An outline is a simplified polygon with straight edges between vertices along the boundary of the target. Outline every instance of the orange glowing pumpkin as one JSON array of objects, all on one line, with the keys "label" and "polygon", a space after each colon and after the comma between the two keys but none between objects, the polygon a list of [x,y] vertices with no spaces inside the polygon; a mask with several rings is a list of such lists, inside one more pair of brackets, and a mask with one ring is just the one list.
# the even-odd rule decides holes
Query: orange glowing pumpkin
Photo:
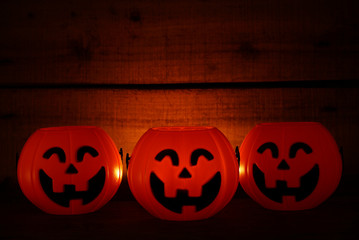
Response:
[{"label": "orange glowing pumpkin", "polygon": [[171,220],[195,220],[208,218],[222,209],[232,198],[238,185],[238,163],[233,149],[227,139],[217,128],[211,127],[164,127],[149,129],[141,138],[135,147],[128,166],[128,182],[133,195],[141,205],[153,215],[162,219]]},{"label": "orange glowing pumpkin", "polygon": [[23,148],[18,163],[18,181],[22,191],[27,198],[35,205],[47,213],[56,214],[79,214],[91,212],[97,210],[109,201],[116,192],[120,184],[122,177],[122,164],[120,156],[114,143],[110,137],[101,129],[97,127],[77,126],[70,127],[56,127],[39,129],[30,136]]},{"label": "orange glowing pumpkin", "polygon": [[283,122],[279,123],[266,123],[257,125],[246,137],[240,148],[240,183],[246,193],[265,208],[279,210],[298,210],[309,209],[315,207],[324,201],[334,192],[338,185],[342,174],[342,162],[340,154],[336,144],[332,136],[320,123],[308,122]]}]

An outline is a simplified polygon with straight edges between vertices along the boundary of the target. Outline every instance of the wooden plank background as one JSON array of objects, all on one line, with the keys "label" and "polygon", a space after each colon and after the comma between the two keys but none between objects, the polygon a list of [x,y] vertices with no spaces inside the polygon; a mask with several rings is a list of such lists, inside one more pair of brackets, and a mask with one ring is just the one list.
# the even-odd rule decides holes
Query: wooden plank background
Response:
[{"label": "wooden plank background", "polygon": [[118,148],[122,148],[126,153],[131,153],[134,146],[140,137],[148,128],[157,126],[200,125],[216,126],[226,135],[234,147],[240,145],[245,136],[255,124],[263,122],[292,121],[318,121],[328,128],[335,138],[339,146],[344,148],[345,156],[345,174],[356,174],[359,165],[356,154],[357,137],[359,133],[359,104],[359,88],[295,88],[249,89],[217,88],[215,89],[154,89],[150,90],[140,89],[14,89],[0,90],[0,104],[1,114],[0,137],[1,141],[2,165],[0,172],[2,179],[6,176],[16,177],[16,170],[15,157],[22,147],[29,135],[37,129],[43,127],[69,125],[93,125],[102,127],[114,140]]},{"label": "wooden plank background", "polygon": [[0,56],[1,84],[45,84],[52,83],[65,84],[79,83],[124,84],[207,82],[253,82],[272,81],[357,79],[359,75],[358,60],[359,23],[357,1],[353,0],[329,1],[295,0],[213,0],[203,1],[199,0],[149,1],[140,0],[128,1],[97,0],[32,1],[20,0],[14,1],[6,0],[0,2]]},{"label": "wooden plank background", "polygon": [[357,2],[353,0],[328,1],[295,0],[253,1],[249,0],[113,1],[108,0],[46,1],[5,0],[0,2],[0,149],[0,182],[2,187],[7,180],[16,181],[16,156],[31,133],[41,127],[65,125],[96,125],[105,129],[114,140],[118,148],[130,153],[138,139],[148,128],[156,126],[191,125],[210,125],[218,127],[229,139],[234,147],[239,145],[250,129],[260,122],[283,121],[318,121],[328,128],[344,151],[344,175],[352,179],[358,176],[359,165],[356,150],[359,133],[359,90],[355,84],[359,76],[359,23]]}]

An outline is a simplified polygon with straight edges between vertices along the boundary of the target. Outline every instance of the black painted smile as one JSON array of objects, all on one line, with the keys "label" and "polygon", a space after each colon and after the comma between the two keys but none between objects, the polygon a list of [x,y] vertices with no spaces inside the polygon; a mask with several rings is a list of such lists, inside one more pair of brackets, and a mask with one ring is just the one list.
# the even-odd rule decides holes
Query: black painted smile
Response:
[{"label": "black painted smile", "polygon": [[182,213],[182,206],[196,206],[196,212],[200,211],[208,206],[214,201],[218,194],[220,189],[221,183],[221,175],[218,171],[207,183],[202,186],[202,195],[198,197],[192,197],[188,196],[188,190],[182,190],[178,189],[177,192],[176,197],[172,198],[168,197],[165,197],[164,192],[164,183],[157,177],[155,173],[152,172],[150,176],[150,183],[152,192],[157,201],[161,204],[166,208],[176,213]]},{"label": "black painted smile", "polygon": [[287,181],[277,180],[276,188],[267,188],[265,185],[265,177],[263,172],[258,168],[256,164],[253,164],[253,177],[256,184],[259,189],[265,196],[274,201],[280,203],[283,201],[282,196],[295,196],[295,200],[298,202],[303,200],[309,196],[314,190],[318,182],[319,176],[319,167],[316,163],[313,168],[308,172],[300,178],[300,187],[296,188],[291,188],[287,187]]},{"label": "black painted smile", "polygon": [[53,188],[52,179],[41,169],[39,173],[40,183],[46,195],[54,202],[64,207],[70,207],[70,200],[77,199],[83,199],[83,206],[91,202],[99,195],[103,188],[105,183],[105,177],[106,173],[104,167],[102,167],[95,176],[91,178],[88,182],[88,191],[75,191],[75,185],[69,184],[64,184],[64,191],[59,193],[53,192]]}]

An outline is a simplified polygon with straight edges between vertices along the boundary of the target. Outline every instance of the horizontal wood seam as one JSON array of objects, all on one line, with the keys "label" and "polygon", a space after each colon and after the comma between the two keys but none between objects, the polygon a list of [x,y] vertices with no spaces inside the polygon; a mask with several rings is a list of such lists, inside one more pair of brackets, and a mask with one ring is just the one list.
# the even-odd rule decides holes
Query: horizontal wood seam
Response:
[{"label": "horizontal wood seam", "polygon": [[123,89],[146,90],[169,89],[171,90],[176,89],[231,89],[235,88],[238,89],[245,88],[243,89],[260,88],[348,88],[357,87],[359,82],[358,80],[307,80],[305,81],[280,81],[258,82],[227,82],[191,83],[182,83],[160,84],[108,84],[104,83],[98,84],[52,84],[14,84],[0,85],[0,89]]}]

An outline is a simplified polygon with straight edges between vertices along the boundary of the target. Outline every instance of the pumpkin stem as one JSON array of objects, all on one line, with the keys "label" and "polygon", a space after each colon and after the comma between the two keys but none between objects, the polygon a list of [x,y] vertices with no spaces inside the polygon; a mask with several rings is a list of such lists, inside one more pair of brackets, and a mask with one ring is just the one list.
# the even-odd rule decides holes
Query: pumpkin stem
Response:
[{"label": "pumpkin stem", "polygon": [[131,156],[130,158],[129,153],[127,153],[126,156],[126,166],[128,170],[128,166]]},{"label": "pumpkin stem", "polygon": [[126,153],[126,157],[124,160],[123,155],[123,150],[124,149],[120,148],[119,153],[121,157],[121,160],[126,162],[126,169],[128,169],[128,166],[130,158],[129,153]]},{"label": "pumpkin stem", "polygon": [[121,160],[123,160],[123,150],[124,149],[120,148],[119,153],[121,157]]},{"label": "pumpkin stem", "polygon": [[235,154],[237,158],[238,162],[238,166],[240,163],[240,157],[239,148],[237,145],[235,149]]}]

